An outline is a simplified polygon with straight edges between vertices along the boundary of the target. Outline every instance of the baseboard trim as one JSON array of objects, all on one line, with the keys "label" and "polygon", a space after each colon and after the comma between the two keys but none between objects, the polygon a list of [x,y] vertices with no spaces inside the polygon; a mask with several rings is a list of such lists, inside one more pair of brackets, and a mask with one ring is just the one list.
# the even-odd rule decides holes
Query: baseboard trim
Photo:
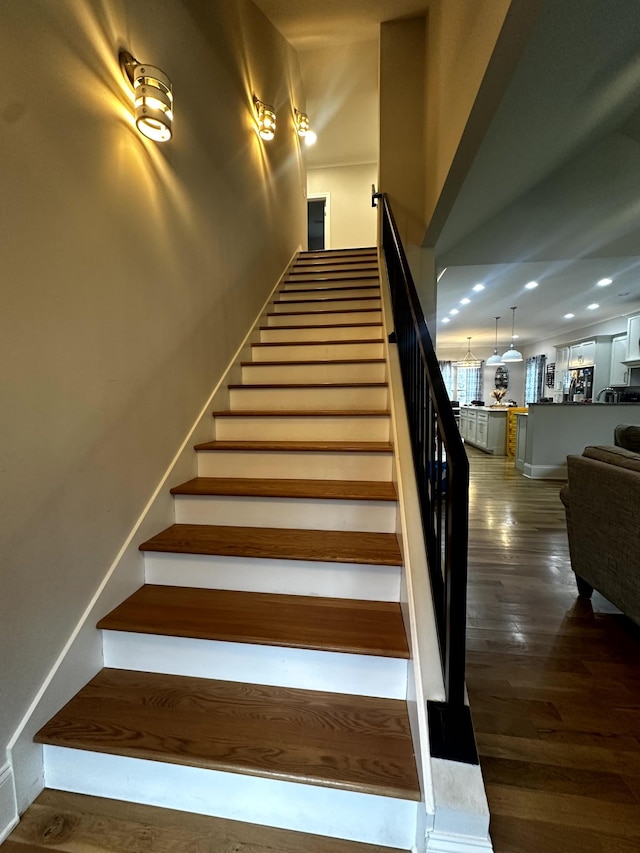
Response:
[{"label": "baseboard trim", "polygon": [[528,478],[535,479],[567,480],[567,467],[566,463],[553,465],[533,465],[529,463],[524,463],[522,474]]},{"label": "baseboard trim", "polygon": [[0,845],[4,841],[19,822],[15,792],[15,787],[13,773],[11,766],[7,763],[0,768]]},{"label": "baseboard trim", "polygon": [[489,853],[494,850],[492,844],[489,838],[485,840],[471,839],[458,835],[434,832],[428,835],[427,840],[426,853]]}]

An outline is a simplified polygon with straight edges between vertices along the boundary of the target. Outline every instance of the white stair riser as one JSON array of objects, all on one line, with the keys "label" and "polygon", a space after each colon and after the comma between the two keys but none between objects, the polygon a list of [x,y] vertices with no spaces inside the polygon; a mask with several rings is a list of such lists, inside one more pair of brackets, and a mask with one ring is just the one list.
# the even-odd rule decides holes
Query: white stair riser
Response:
[{"label": "white stair riser", "polygon": [[401,576],[401,568],[396,566],[378,566],[374,565],[296,560],[262,559],[258,558],[145,552],[145,579],[147,583],[172,586],[178,582],[182,586],[193,588],[205,588],[289,595],[309,595],[370,601],[399,601]]},{"label": "white stair riser", "polygon": [[376,309],[381,307],[380,299],[367,299],[349,298],[345,299],[317,298],[317,299],[281,301],[273,303],[273,310],[277,313],[295,311],[321,311],[370,309]]},{"label": "white stair riser", "polygon": [[267,364],[263,365],[258,364],[246,365],[242,367],[242,382],[246,384],[298,383],[361,382],[386,382],[386,366],[384,362],[356,362],[350,363],[328,362],[318,364],[304,363],[296,363],[272,365]]},{"label": "white stair riser", "polygon": [[335,340],[366,340],[382,338],[382,326],[378,325],[354,326],[334,326],[328,327],[318,326],[298,328],[274,327],[260,329],[260,341],[264,343],[299,341],[299,342]]},{"label": "white stair riser", "polygon": [[327,360],[349,358],[379,358],[384,356],[383,342],[373,341],[376,336],[372,334],[370,342],[354,341],[355,342],[343,341],[332,343],[326,343],[306,344],[302,343],[286,344],[275,346],[252,346],[252,358],[253,362],[277,361]]},{"label": "white stair riser", "polygon": [[388,481],[392,480],[393,458],[391,453],[311,451],[291,451],[287,452],[271,451],[198,451],[198,476],[321,479],[365,480]]},{"label": "white stair riser", "polygon": [[279,302],[285,302],[309,299],[327,298],[334,299],[354,298],[359,299],[366,297],[380,297],[380,289],[378,284],[350,286],[337,282],[330,286],[316,286],[316,288],[292,288],[280,290],[275,298]]},{"label": "white stair riser", "polygon": [[253,527],[335,530],[394,533],[396,529],[396,504],[392,501],[372,501],[278,498],[269,498],[249,496],[202,496],[176,495],[174,499],[176,523],[222,525]]},{"label": "white stair riser", "polygon": [[315,278],[305,274],[299,280],[291,278],[284,282],[278,293],[283,294],[302,291],[312,293],[316,293],[330,287],[348,288],[354,290],[361,288],[369,289],[374,288],[379,292],[380,288],[379,278],[374,274],[367,277],[358,278],[354,280],[346,277],[332,279]]},{"label": "white stair riser", "polygon": [[328,416],[318,417],[286,415],[269,417],[258,417],[248,415],[244,416],[214,418],[214,436],[216,440],[281,441],[390,441],[390,424],[388,416],[347,416],[337,417]]},{"label": "white stair riser", "polygon": [[302,313],[290,313],[268,314],[267,325],[277,327],[285,325],[292,325],[309,326],[329,324],[337,324],[382,323],[382,315],[380,310],[366,310],[360,311],[350,311]]},{"label": "white stair riser", "polygon": [[405,849],[409,849],[415,838],[418,804],[414,802],[309,785],[118,756],[50,746],[44,746],[45,777],[49,788],[157,806],[286,829]]},{"label": "white stair riser", "polygon": [[232,388],[229,395],[231,411],[276,411],[299,410],[304,411],[327,410],[331,411],[354,410],[386,410],[388,406],[388,390],[386,386],[348,386],[344,387],[324,386],[293,388],[275,388],[267,386],[254,388]]},{"label": "white stair riser", "polygon": [[399,659],[253,644],[113,631],[103,631],[104,666],[112,668],[257,684],[404,700],[406,695],[407,661]]}]

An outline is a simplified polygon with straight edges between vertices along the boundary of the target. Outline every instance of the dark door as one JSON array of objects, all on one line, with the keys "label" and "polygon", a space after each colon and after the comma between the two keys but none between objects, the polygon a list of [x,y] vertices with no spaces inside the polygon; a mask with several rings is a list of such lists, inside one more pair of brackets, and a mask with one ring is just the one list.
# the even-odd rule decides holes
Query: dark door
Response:
[{"label": "dark door", "polygon": [[325,212],[326,198],[308,199],[308,250],[312,251],[325,249]]}]

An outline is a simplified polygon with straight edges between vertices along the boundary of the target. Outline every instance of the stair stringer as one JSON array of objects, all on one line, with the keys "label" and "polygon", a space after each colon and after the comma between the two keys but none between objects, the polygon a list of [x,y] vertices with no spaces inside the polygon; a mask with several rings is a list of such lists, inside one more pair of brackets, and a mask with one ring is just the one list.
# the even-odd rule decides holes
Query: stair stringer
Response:
[{"label": "stair stringer", "polygon": [[382,256],[379,263],[385,331],[393,445],[395,449],[395,479],[398,496],[398,535],[403,556],[401,600],[410,653],[407,687],[407,702],[425,811],[419,817],[415,850],[430,853],[452,853],[459,850],[468,853],[493,850],[489,836],[489,809],[480,766],[431,758],[427,714],[427,701],[444,701],[445,693],[421,515],[397,345],[387,343],[393,324],[385,264]]},{"label": "stair stringer", "polygon": [[144,556],[139,549],[139,543],[173,522],[175,514],[174,502],[169,490],[172,484],[196,477],[197,461],[192,445],[209,440],[211,429],[211,410],[228,408],[229,395],[228,386],[241,381],[241,362],[250,359],[251,346],[259,341],[261,325],[265,325],[270,305],[288,274],[301,250],[300,245],[290,258],[277,282],[269,293],[248,332],[219,379],[157,485],[74,628],[8,744],[6,752],[7,764],[0,766],[0,791],[2,807],[0,811],[0,843],[9,833],[21,815],[43,790],[45,784],[43,747],[33,741],[35,733],[76,694],[103,666],[102,632],[96,629],[96,623],[144,583]]}]

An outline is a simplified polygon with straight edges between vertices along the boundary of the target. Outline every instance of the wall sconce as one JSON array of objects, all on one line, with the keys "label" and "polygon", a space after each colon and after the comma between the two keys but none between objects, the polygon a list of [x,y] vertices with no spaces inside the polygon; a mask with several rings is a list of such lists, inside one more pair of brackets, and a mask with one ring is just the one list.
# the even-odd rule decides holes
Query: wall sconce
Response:
[{"label": "wall sconce", "polygon": [[264,103],[254,96],[254,104],[257,118],[258,130],[260,137],[265,140],[271,140],[274,138],[276,129],[276,117],[275,112],[272,107]]},{"label": "wall sconce", "polygon": [[307,114],[298,110],[299,109],[294,108],[295,120],[297,132],[300,137],[305,137],[309,131],[310,127],[309,118]]},{"label": "wall sconce", "polygon": [[138,62],[128,51],[121,51],[120,56],[120,64],[125,76],[134,89],[134,104],[136,125],[141,133],[156,142],[162,142],[170,140],[172,136],[173,112],[173,98],[171,80],[157,67]]}]

